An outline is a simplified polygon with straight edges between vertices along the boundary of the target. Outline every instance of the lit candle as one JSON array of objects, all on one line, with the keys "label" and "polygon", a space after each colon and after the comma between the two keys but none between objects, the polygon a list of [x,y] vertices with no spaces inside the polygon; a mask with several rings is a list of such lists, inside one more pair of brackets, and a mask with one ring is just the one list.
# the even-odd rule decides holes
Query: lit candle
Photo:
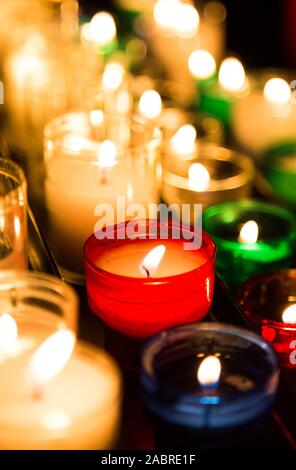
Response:
[{"label": "lit candle", "polygon": [[[117,203],[123,200],[128,204],[134,202],[146,206],[150,203],[158,203],[159,195],[158,157],[159,131],[142,120],[105,117],[101,125],[96,119],[102,115],[84,113],[73,113],[56,119],[48,125],[45,131],[46,173],[46,196],[50,222],[49,240],[58,262],[63,269],[67,278],[78,282],[83,279],[83,244],[92,233],[105,225],[114,224],[116,218],[122,221],[126,218],[125,208],[118,207]],[[107,221],[99,211],[95,212],[98,204],[110,205],[111,212]],[[80,117],[80,131],[77,132],[72,120]],[[95,132],[95,139],[91,138]]]},{"label": "lit candle", "polygon": [[209,79],[213,77],[216,71],[216,63],[215,59],[211,53],[206,50],[198,49],[189,56],[188,63],[189,70],[193,77],[198,80],[205,80]]},{"label": "lit candle", "polygon": [[238,448],[245,445],[264,429],[270,416],[278,382],[278,366],[276,356],[271,347],[257,335],[235,327],[216,324],[201,323],[194,325],[189,325],[163,332],[152,339],[143,350],[141,378],[145,403],[148,409],[155,418],[157,448],[193,448],[197,441],[200,448]]},{"label": "lit candle", "polygon": [[110,53],[114,51],[117,46],[116,37],[117,33],[116,26],[113,16],[109,13],[102,11],[94,15],[89,23],[85,23],[81,28],[81,38],[88,44],[95,48],[104,55],[108,55]]},{"label": "lit candle", "polygon": [[51,276],[24,271],[1,271],[0,280],[1,303],[0,314],[0,358],[2,363],[35,349],[49,336],[58,330],[66,327],[75,333],[77,326],[77,300],[72,290],[60,280]]},{"label": "lit candle", "polygon": [[142,116],[150,120],[154,120],[158,118],[161,114],[162,110],[162,101],[160,96],[158,92],[154,90],[146,90],[140,98],[139,103],[139,111]]},{"label": "lit candle", "polygon": [[289,142],[295,142],[295,137],[294,132],[296,120],[296,109],[291,99],[292,93],[289,84],[284,80],[280,78],[273,78],[265,82],[263,90],[254,86],[250,93],[236,102],[233,114],[233,131],[237,140],[247,149],[255,153],[260,153],[274,146]]},{"label": "lit candle", "polygon": [[[190,59],[189,66],[191,73],[199,79],[200,93],[197,104],[200,110],[205,113],[220,119],[227,127],[231,124],[233,117],[233,108],[237,100],[248,91],[248,82],[243,65],[239,60],[233,57],[226,58],[221,65],[218,74],[218,82],[214,78],[208,79],[213,76],[215,69],[214,64],[207,55],[205,58],[204,53],[201,57],[197,56],[200,62],[192,63],[194,56]],[[209,80],[204,80],[205,77]]]},{"label": "lit candle", "polygon": [[239,199],[249,196],[251,191],[251,183],[255,172],[253,164],[249,158],[225,148],[219,147],[213,144],[199,142],[194,140],[196,134],[191,126],[183,126],[179,130],[163,150],[163,170],[162,197],[168,205],[177,204],[181,207],[182,204],[191,204],[191,223],[195,221],[194,204],[202,204],[203,208],[228,200]]},{"label": "lit candle", "polygon": [[243,200],[225,203],[208,208],[203,215],[203,226],[213,237],[218,245],[217,268],[223,279],[233,288],[237,287],[253,275],[271,271],[277,268],[284,268],[292,265],[296,247],[296,228],[294,216],[287,211],[276,206],[257,201]]},{"label": "lit candle", "polygon": [[56,450],[71,449],[94,450],[110,448],[116,435],[119,415],[120,389],[119,373],[114,363],[104,352],[88,346],[78,344],[74,350],[75,339],[72,333],[67,330],[62,330],[48,337],[33,354],[22,355],[1,365],[0,372],[2,386],[0,392],[0,448],[8,450],[26,449],[39,450]]},{"label": "lit candle", "polygon": [[[152,221],[134,221],[130,227],[127,223],[112,227],[108,231],[114,235],[113,239],[101,239],[100,234],[91,236],[86,243],[85,250],[86,282],[89,302],[92,310],[110,327],[128,336],[144,338],[170,326],[196,321],[204,317],[210,308],[213,292],[215,248],[207,234],[203,234],[201,247],[198,249],[193,246],[184,249],[185,236],[190,234],[184,226],[184,233],[180,233],[180,227],[176,224]],[[128,238],[127,231],[135,227],[141,236]],[[173,232],[179,230],[180,239],[173,239]],[[158,234],[159,230],[165,231],[165,238]]]},{"label": "lit candle", "polygon": [[281,270],[277,271],[252,278],[240,287],[238,294],[238,299],[248,320],[262,336],[266,341],[270,342],[278,354],[283,367],[296,368],[296,361],[292,359],[292,355],[296,348],[296,271],[292,269],[290,270]]}]

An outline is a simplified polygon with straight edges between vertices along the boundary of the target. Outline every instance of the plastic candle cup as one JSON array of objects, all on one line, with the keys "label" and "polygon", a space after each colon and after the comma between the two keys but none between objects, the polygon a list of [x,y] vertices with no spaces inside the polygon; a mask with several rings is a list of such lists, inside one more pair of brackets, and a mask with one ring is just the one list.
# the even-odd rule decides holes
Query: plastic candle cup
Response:
[{"label": "plastic candle cup", "polygon": [[278,354],[282,367],[296,368],[296,357],[295,353],[296,347],[296,270],[280,270],[269,274],[254,277],[241,286],[238,293],[238,299],[242,307],[247,318],[265,340],[271,344]]},{"label": "plastic candle cup", "polygon": [[272,147],[290,142],[295,142],[296,109],[290,85],[285,79],[273,77],[271,79],[269,74],[263,72],[258,76],[253,77],[253,84],[249,93],[237,101],[233,110],[232,131],[239,144],[255,154],[260,154]]},{"label": "plastic candle cup", "polygon": [[78,343],[74,350],[75,339],[69,330],[60,330],[46,339],[34,353],[23,355],[1,365],[0,372],[2,386],[0,392],[0,449],[10,450],[88,450],[111,449],[117,434],[120,398],[120,376],[116,366],[106,353],[93,347]]},{"label": "plastic candle cup", "polygon": [[217,245],[217,270],[221,276],[231,287],[235,288],[254,275],[272,271],[279,268],[292,267],[295,256],[296,240],[296,228],[294,216],[289,212],[276,206],[253,200],[243,200],[216,205],[207,209],[203,215],[203,226],[213,237]]},{"label": "plastic candle cup", "polygon": [[197,325],[188,325],[163,332],[151,340],[144,349],[142,356],[141,379],[145,403],[155,420],[157,448],[221,448],[240,447],[253,440],[264,427],[270,416],[278,382],[278,365],[276,355],[270,346],[259,336],[244,330],[227,325],[201,323]]},{"label": "plastic candle cup", "polygon": [[225,148],[219,147],[213,144],[207,143],[192,142],[191,148],[188,148],[189,136],[186,136],[185,142],[176,134],[163,151],[163,170],[162,197],[168,205],[173,204],[191,204],[191,222],[193,222],[195,216],[192,212],[195,204],[202,204],[203,208],[222,202],[229,200],[244,198],[249,196],[251,191],[251,185],[255,170],[253,164],[249,158]]},{"label": "plastic candle cup", "polygon": [[247,92],[248,88],[248,83],[243,66],[236,58],[227,58],[222,63],[219,70],[218,78],[213,78],[206,80],[199,81],[200,91],[197,104],[199,110],[220,119],[225,126],[229,126],[232,121],[232,114],[234,105],[237,100]]},{"label": "plastic candle cup", "polygon": [[0,270],[11,269],[26,269],[27,265],[27,256],[26,252],[27,240],[27,183],[23,172],[19,166],[7,159],[0,158],[0,183],[1,187],[0,202]]},{"label": "plastic candle cup", "polygon": [[[48,124],[45,130],[46,201],[49,217],[49,243],[66,279],[72,282],[82,282],[84,278],[83,269],[83,243],[98,227],[98,217],[103,214],[95,208],[101,207],[101,212],[109,204],[114,209],[116,220],[124,221],[126,216],[124,206],[134,202],[145,205],[159,202],[160,179],[158,155],[158,146],[160,142],[160,131],[142,119],[111,118],[98,110],[88,112],[71,113],[58,118]],[[115,223],[111,220],[110,225]]]},{"label": "plastic candle cup", "polygon": [[[207,314],[211,306],[214,285],[215,245],[209,236],[205,233],[196,234],[201,245],[199,249],[184,249],[185,238],[190,236],[189,229],[185,228],[174,222],[168,223],[148,220],[128,222],[111,227],[106,231],[114,235],[114,239],[100,238],[101,234],[92,235],[86,242],[84,250],[85,255],[86,283],[89,303],[92,310],[98,316],[111,328],[129,337],[144,339],[166,328],[199,320]],[[138,234],[128,238],[124,235],[131,229]],[[161,230],[165,232],[165,237],[161,235]]]}]

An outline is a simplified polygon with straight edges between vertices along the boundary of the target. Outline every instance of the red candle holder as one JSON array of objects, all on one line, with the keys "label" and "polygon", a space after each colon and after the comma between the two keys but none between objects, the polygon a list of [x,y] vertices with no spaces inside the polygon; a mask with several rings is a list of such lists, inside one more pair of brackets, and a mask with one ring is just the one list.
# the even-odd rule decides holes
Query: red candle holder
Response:
[{"label": "red candle holder", "polygon": [[[144,220],[122,223],[106,229],[104,239],[97,239],[102,236],[102,232],[92,236],[87,240],[84,248],[86,275],[86,282],[89,305],[93,312],[97,315],[111,328],[127,336],[135,338],[147,338],[162,330],[178,325],[195,322],[202,319],[208,312],[211,306],[213,296],[215,268],[215,244],[208,234],[200,231],[201,244],[199,249],[184,250],[184,243],[188,243],[191,228],[185,228],[174,222]],[[167,258],[162,260],[163,265],[168,264],[167,271],[172,271],[172,275],[168,275],[161,277],[136,277],[137,267],[133,266],[135,256],[144,258],[151,248],[160,244],[165,246],[167,250],[166,254]],[[112,265],[112,258],[116,258],[117,268],[122,259],[123,271],[127,274],[121,275],[99,265],[104,262],[107,267]],[[131,222],[137,234],[136,238],[122,238]],[[167,239],[160,238],[161,229],[166,229]],[[182,272],[182,263],[186,267],[191,266],[190,270]],[[113,233],[114,239],[107,238],[106,233]],[[174,238],[179,229],[179,239]],[[127,275],[130,269],[131,276]],[[178,274],[174,274],[175,269]]]},{"label": "red candle holder", "polygon": [[290,306],[295,305],[296,310],[296,270],[280,270],[270,274],[261,275],[252,278],[241,286],[238,292],[238,299],[244,311],[245,316],[266,341],[272,344],[279,356],[282,367],[296,368],[296,318],[294,318],[295,323],[285,323],[283,320],[283,315]]}]

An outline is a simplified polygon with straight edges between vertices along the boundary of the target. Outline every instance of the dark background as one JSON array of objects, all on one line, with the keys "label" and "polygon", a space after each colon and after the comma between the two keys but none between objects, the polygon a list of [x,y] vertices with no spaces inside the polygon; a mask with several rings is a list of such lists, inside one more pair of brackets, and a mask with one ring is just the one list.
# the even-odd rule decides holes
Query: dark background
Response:
[{"label": "dark background", "polygon": [[[222,0],[227,9],[227,47],[228,51],[237,54],[248,67],[291,67],[296,66],[296,0]],[[102,0],[81,0],[80,2],[83,13],[90,15],[101,9],[112,11],[112,1]],[[198,1],[197,5],[202,2]]]}]

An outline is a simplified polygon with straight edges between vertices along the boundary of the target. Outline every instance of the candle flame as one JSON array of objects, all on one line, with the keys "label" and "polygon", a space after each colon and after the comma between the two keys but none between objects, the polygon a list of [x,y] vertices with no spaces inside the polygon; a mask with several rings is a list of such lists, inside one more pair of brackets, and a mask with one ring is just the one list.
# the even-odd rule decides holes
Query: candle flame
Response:
[{"label": "candle flame", "polygon": [[286,309],[283,313],[282,318],[283,322],[287,324],[296,324],[296,304],[293,304],[286,308]]},{"label": "candle flame", "polygon": [[194,36],[198,32],[200,20],[199,14],[197,10],[194,6],[189,4],[181,3],[178,10],[178,14],[176,17],[176,22],[174,30],[177,35],[182,38],[190,38]]},{"label": "candle flame", "polygon": [[81,33],[84,39],[95,44],[100,46],[104,46],[111,43],[115,39],[116,35],[116,25],[112,15],[106,12],[100,12],[95,14],[89,23],[84,24],[81,30]]},{"label": "candle flame", "polygon": [[203,360],[198,368],[197,377],[199,384],[205,387],[211,387],[217,385],[219,381],[221,373],[221,363],[219,359],[215,356],[208,356]]},{"label": "candle flame", "polygon": [[17,324],[14,318],[8,313],[0,314],[0,351],[2,355],[6,353],[11,352],[15,347],[16,342],[18,335],[18,331]]},{"label": "candle flame", "polygon": [[146,90],[142,95],[139,101],[139,110],[142,116],[148,119],[155,119],[159,117],[162,111],[162,101],[160,96],[158,92],[154,90]]},{"label": "candle flame", "polygon": [[72,354],[75,343],[75,335],[69,330],[62,330],[53,334],[46,339],[32,356],[29,367],[30,378],[34,386],[38,388],[53,379],[67,364]]},{"label": "candle flame", "polygon": [[239,238],[239,242],[249,244],[254,244],[257,242],[259,233],[259,229],[258,225],[255,221],[251,220],[250,220],[243,225],[240,231]]},{"label": "candle flame", "polygon": [[179,154],[190,154],[194,152],[195,148],[195,142],[197,134],[196,130],[193,126],[189,124],[185,124],[179,128],[171,140],[171,144],[173,151]]},{"label": "candle flame", "polygon": [[292,92],[291,94],[291,89],[288,83],[284,80],[280,78],[274,78],[269,80],[266,84],[264,88],[264,97],[268,102],[280,105],[284,105],[288,104],[291,100]]},{"label": "candle flame", "polygon": [[154,6],[153,11],[154,20],[157,25],[162,29],[168,32],[175,32],[176,26],[178,23],[178,16],[180,12],[181,3],[180,0],[157,0]]},{"label": "candle flame", "polygon": [[103,124],[104,120],[104,114],[102,110],[94,110],[90,111],[90,122],[92,126],[97,127],[101,126]]},{"label": "candle flame", "polygon": [[99,165],[104,168],[109,168],[113,166],[114,166],[116,157],[116,147],[115,145],[112,141],[108,140],[104,140],[100,146],[99,155]]},{"label": "candle flame", "polygon": [[198,163],[194,163],[189,167],[188,174],[188,183],[191,190],[197,191],[199,192],[207,190],[209,187],[210,180],[210,176],[208,171],[206,167],[202,164]]},{"label": "candle flame", "polygon": [[124,67],[120,64],[115,62],[110,62],[112,63],[107,64],[104,70],[104,72],[102,78],[102,84],[105,90],[110,91],[115,91],[119,88],[123,81],[125,71]]},{"label": "candle flame", "polygon": [[232,92],[238,92],[243,90],[246,84],[246,76],[244,68],[241,62],[235,58],[231,57],[224,60],[221,65],[219,72],[219,82],[222,87],[226,90]]},{"label": "candle flame", "polygon": [[145,257],[142,262],[140,268],[141,274],[142,274],[148,277],[153,276],[156,272],[159,266],[160,262],[161,262],[166,251],[166,247],[163,245],[159,245],[151,250]]},{"label": "candle flame", "polygon": [[188,61],[188,65],[190,73],[197,79],[207,79],[211,77],[215,74],[216,68],[216,62],[214,58],[211,53],[206,50],[201,49],[195,51],[190,54]]}]

